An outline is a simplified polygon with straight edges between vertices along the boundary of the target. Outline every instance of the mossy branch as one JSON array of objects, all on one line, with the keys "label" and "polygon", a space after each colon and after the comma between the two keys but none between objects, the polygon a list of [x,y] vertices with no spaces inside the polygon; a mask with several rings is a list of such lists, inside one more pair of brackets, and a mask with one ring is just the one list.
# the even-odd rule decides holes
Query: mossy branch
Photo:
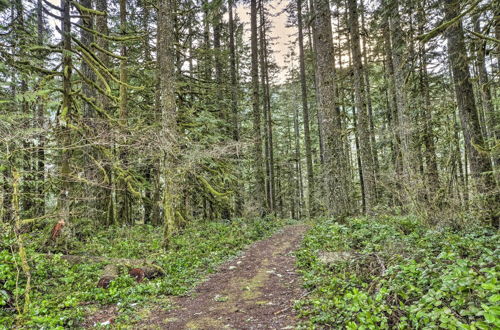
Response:
[{"label": "mossy branch", "polygon": [[102,108],[98,106],[89,98],[83,94],[81,93],[77,93],[79,94],[75,94],[89,104],[91,107],[110,121],[120,125],[119,121],[110,116],[107,111]]},{"label": "mossy branch", "polygon": [[480,0],[476,0],[468,9],[464,11],[456,17],[451,20],[445,22],[440,25],[429,32],[416,37],[416,39],[421,41],[425,43],[432,39],[452,25],[458,22],[461,18],[469,13],[477,7],[477,5],[482,1]]},{"label": "mossy branch", "polygon": [[91,43],[90,46],[101,52],[106,54],[107,55],[117,59],[123,60],[127,60],[128,58],[128,57],[117,55],[112,52],[101,47],[97,44],[95,43]]},{"label": "mossy branch", "polygon": [[469,29],[465,29],[466,31],[479,38],[482,39],[494,42],[495,43],[500,44],[500,40],[492,37],[490,37],[486,35],[473,31]]},{"label": "mossy branch", "polygon": [[94,82],[87,78],[78,68],[74,68],[84,82],[93,87],[101,94],[107,97],[116,103],[118,102],[118,98],[114,96],[109,94]]},{"label": "mossy branch", "polygon": [[[86,57],[87,58],[93,62],[98,66],[115,82],[130,89],[138,90],[142,90],[145,88],[142,86],[134,86],[126,83],[122,81],[118,78],[114,76],[106,66],[98,59],[97,59],[95,55],[79,41],[75,38],[74,39],[77,43],[79,47],[78,48]],[[97,74],[98,72],[99,71],[94,70]]]},{"label": "mossy branch", "polygon": [[206,179],[201,176],[197,176],[198,180],[200,180],[207,189],[211,194],[217,197],[223,197],[228,195],[232,193],[233,192],[229,191],[223,193],[216,190]]},{"label": "mossy branch", "polygon": [[71,2],[80,12],[100,16],[107,16],[107,13],[102,11],[100,11],[90,8],[86,7],[82,5],[76,1],[71,1]]},{"label": "mossy branch", "polygon": [[101,66],[98,61],[95,60],[91,55],[84,51],[82,51],[82,53],[81,57],[89,66],[92,70],[102,82],[105,87],[106,91],[107,92],[103,94],[112,97],[112,93],[111,88],[103,75],[101,71],[98,67],[104,68],[105,72],[110,74],[105,67]]}]

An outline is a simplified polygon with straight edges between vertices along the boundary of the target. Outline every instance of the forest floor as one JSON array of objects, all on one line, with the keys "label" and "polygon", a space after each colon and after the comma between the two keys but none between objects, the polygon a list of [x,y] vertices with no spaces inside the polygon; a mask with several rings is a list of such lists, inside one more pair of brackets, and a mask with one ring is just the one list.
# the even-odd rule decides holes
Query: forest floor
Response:
[{"label": "forest floor", "polygon": [[253,244],[240,256],[222,265],[219,270],[198,286],[189,295],[173,298],[173,309],[167,311],[163,310],[152,311],[150,318],[142,321],[139,327],[144,328],[189,329],[291,329],[296,323],[296,318],[293,307],[294,301],[303,297],[305,293],[295,268],[295,258],[292,253],[297,249],[308,226],[299,224],[285,227],[273,236]]}]

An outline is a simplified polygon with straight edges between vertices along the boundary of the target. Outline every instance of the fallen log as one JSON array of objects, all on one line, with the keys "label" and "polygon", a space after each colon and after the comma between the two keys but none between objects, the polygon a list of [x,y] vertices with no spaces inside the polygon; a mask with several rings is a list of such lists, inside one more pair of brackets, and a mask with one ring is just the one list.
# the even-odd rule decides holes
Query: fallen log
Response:
[{"label": "fallen log", "polygon": [[103,288],[107,289],[113,280],[115,280],[119,275],[119,267],[113,264],[109,264],[105,266],[105,267],[102,275],[98,282],[97,287]]},{"label": "fallen log", "polygon": [[63,255],[60,258],[71,264],[90,263],[105,263],[106,265],[98,282],[97,286],[103,288],[108,288],[111,282],[119,276],[121,266],[129,269],[129,275],[133,277],[137,282],[141,282],[145,279],[152,279],[161,276],[165,273],[161,267],[148,260],[144,259],[111,258],[108,257],[96,256]]},{"label": "fallen log", "polygon": [[145,266],[134,268],[129,271],[129,275],[135,278],[137,283],[138,282],[142,282],[143,278],[150,279],[155,278],[160,276],[164,274],[158,269],[158,268],[145,265]]}]

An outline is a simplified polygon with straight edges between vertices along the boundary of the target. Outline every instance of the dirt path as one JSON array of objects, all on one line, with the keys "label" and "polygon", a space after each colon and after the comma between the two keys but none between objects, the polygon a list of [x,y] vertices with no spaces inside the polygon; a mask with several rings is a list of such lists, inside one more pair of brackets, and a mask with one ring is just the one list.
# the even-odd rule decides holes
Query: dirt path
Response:
[{"label": "dirt path", "polygon": [[294,225],[286,227],[268,239],[257,242],[250,246],[244,254],[221,266],[218,272],[214,274],[196,288],[190,296],[172,298],[175,308],[169,312],[161,311],[154,312],[149,320],[145,320],[142,324],[145,328],[184,329],[292,329],[296,322],[294,315],[293,305],[294,301],[300,298],[304,293],[295,268],[295,261],[292,253],[298,246],[307,227],[303,225]]}]

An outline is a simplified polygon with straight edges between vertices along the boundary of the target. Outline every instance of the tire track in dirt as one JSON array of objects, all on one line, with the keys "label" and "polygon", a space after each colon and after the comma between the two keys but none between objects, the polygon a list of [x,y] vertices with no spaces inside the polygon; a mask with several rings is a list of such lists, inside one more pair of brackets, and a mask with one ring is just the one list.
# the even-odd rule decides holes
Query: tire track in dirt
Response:
[{"label": "tire track in dirt", "polygon": [[151,313],[151,317],[141,323],[140,328],[185,329],[292,329],[297,322],[293,307],[294,301],[300,298],[305,292],[296,273],[295,259],[292,253],[298,247],[307,228],[307,225],[292,225],[286,227],[267,239],[254,243],[240,256],[222,265],[217,272],[195,288],[189,296],[173,298],[174,309],[167,311],[158,310]]}]

